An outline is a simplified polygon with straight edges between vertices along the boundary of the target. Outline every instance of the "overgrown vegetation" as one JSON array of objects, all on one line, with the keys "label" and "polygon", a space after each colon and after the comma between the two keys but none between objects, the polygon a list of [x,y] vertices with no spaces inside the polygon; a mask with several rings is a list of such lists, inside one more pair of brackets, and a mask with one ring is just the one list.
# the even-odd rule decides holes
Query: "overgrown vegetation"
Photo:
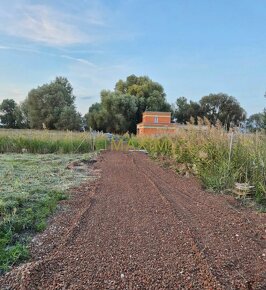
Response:
[{"label": "overgrown vegetation", "polygon": [[88,132],[55,131],[43,130],[12,130],[0,129],[0,153],[5,153],[7,152],[20,153],[24,152],[33,153],[45,154],[50,153],[86,153],[91,152],[97,150],[104,149],[107,145],[108,141],[103,134],[93,135]]},{"label": "overgrown vegetation", "polygon": [[228,133],[220,127],[201,126],[197,127],[189,125],[186,129],[180,128],[174,137],[141,137],[135,138],[129,141],[130,145],[135,148],[145,149],[154,157],[164,156],[173,161],[176,169],[180,170],[178,164],[183,164],[181,171],[189,171],[199,176],[207,188],[216,191],[220,191],[234,188],[235,182],[246,183],[254,187],[253,195],[259,203],[266,205],[266,172],[265,168],[266,160],[266,136],[263,134],[245,134],[230,132]]},{"label": "overgrown vegetation", "polygon": [[53,155],[49,154],[45,155],[17,154],[2,154],[0,157],[0,256],[0,273],[9,269],[9,267],[28,257],[29,253],[27,247],[29,240],[34,233],[45,230],[47,217],[56,209],[58,201],[66,198],[65,190],[72,186],[76,185],[86,178],[86,172],[72,170],[66,169],[67,164],[73,161],[80,160],[88,160],[91,155]]}]

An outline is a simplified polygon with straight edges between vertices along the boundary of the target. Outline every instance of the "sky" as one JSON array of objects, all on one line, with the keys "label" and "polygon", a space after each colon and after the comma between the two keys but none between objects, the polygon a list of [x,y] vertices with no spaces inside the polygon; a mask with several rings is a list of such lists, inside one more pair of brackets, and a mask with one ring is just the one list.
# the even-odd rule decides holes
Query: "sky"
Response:
[{"label": "sky", "polygon": [[112,90],[119,79],[125,79],[129,75],[146,75],[163,86],[169,103],[174,103],[177,98],[184,95],[188,100],[198,101],[203,96],[213,93],[226,93],[235,97],[246,111],[248,115],[262,111],[266,104],[264,96],[266,89],[266,1],[262,0],[112,0],[81,0],[77,1],[63,0],[48,0],[44,1],[32,0],[0,0],[0,102],[7,98],[14,98],[18,103],[24,100],[31,89],[54,80],[56,76],[66,76],[73,86],[77,109],[83,114],[87,112],[90,105],[100,101],[100,91],[104,89]]}]

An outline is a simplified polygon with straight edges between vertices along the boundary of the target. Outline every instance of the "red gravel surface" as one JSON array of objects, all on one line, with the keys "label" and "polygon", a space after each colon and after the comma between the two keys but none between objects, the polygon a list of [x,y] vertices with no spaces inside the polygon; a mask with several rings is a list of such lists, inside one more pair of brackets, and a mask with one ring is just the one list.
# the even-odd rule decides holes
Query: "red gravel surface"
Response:
[{"label": "red gravel surface", "polygon": [[88,182],[72,192],[72,198],[62,204],[66,209],[55,216],[45,232],[35,238],[32,244],[32,260],[25,264],[14,269],[0,279],[1,289],[266,289],[266,267],[265,216],[243,207],[230,196],[216,195],[202,191],[195,180],[177,176],[174,172],[162,168],[142,153],[107,152],[102,154],[91,172],[100,176],[96,180]]}]

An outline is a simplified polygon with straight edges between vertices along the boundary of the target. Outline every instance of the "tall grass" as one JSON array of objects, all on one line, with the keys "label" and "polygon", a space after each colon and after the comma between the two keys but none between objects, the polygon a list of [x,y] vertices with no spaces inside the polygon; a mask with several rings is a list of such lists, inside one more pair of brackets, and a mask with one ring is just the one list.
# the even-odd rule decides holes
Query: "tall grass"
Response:
[{"label": "tall grass", "polygon": [[104,149],[107,141],[105,136],[103,134],[93,135],[88,132],[74,132],[39,130],[12,130],[0,129],[0,153],[8,153],[6,152],[19,153],[23,152],[44,154],[51,153],[87,153],[95,150]]},{"label": "tall grass", "polygon": [[215,191],[220,191],[233,188],[236,182],[243,183],[247,183],[254,187],[254,195],[257,201],[262,203],[266,203],[266,172],[265,168],[266,160],[266,136],[262,134],[243,134],[235,132],[226,132],[220,127],[210,127],[202,126],[196,127],[188,125],[186,129],[181,128],[175,136],[147,137],[140,137],[134,138],[131,142],[131,146],[147,150],[151,156],[156,157],[165,156],[172,160],[177,164],[181,163],[186,165],[186,167],[195,174],[200,177],[206,187]]}]

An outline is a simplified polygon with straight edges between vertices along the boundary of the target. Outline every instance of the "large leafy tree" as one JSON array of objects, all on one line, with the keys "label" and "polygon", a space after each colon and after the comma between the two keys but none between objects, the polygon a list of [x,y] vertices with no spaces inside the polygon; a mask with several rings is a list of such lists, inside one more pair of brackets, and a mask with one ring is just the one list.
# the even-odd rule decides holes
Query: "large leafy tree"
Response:
[{"label": "large leafy tree", "polygon": [[101,118],[102,117],[101,108],[101,104],[99,103],[94,103],[94,104],[90,106],[88,113],[84,116],[86,123],[89,128],[93,128],[95,130],[100,131],[104,130],[103,121]]},{"label": "large leafy tree", "polygon": [[[30,91],[27,98],[25,102],[29,123],[31,128],[42,129],[44,126],[48,129],[64,128],[68,128],[74,127],[70,124],[67,124],[73,121],[73,116],[75,113],[75,120],[78,119],[78,114],[74,107],[74,102],[75,98],[73,94],[73,89],[71,85],[67,79],[63,77],[56,77],[56,79],[48,84],[45,84],[37,88]],[[72,120],[66,120],[66,115],[71,116]],[[67,122],[66,126],[62,126],[63,122]],[[64,121],[60,120],[63,119]]]},{"label": "large leafy tree", "polygon": [[0,119],[3,126],[7,128],[22,128],[26,127],[26,125],[21,107],[12,99],[4,99],[1,104],[0,107]]},{"label": "large leafy tree", "polygon": [[246,113],[244,109],[240,105],[238,101],[233,97],[223,93],[217,94],[210,94],[201,98],[200,103],[202,111],[204,116],[208,118],[211,123],[214,124],[219,120],[227,129],[231,126],[239,125],[242,120],[243,122],[246,118]]},{"label": "large leafy tree", "polygon": [[62,111],[60,115],[60,117],[58,121],[55,125],[56,129],[63,130],[80,130],[82,126],[82,119],[81,115],[77,112],[75,106],[73,105],[69,105],[71,106],[65,106]]},{"label": "large leafy tree", "polygon": [[140,77],[133,75],[129,75],[125,81],[121,80],[118,81],[115,86],[115,91],[121,93],[128,94],[136,97],[137,111],[135,115],[135,124],[139,123],[142,118],[142,113],[145,111],[171,111],[171,106],[167,103],[166,99],[166,95],[163,88],[159,83],[152,81],[149,77],[145,76],[140,76]]},{"label": "large leafy tree", "polygon": [[199,103],[191,101],[188,102],[186,97],[181,97],[176,100],[176,102],[174,112],[174,116],[177,122],[183,124],[185,124],[190,121],[191,117],[193,117],[195,121],[196,123],[197,121],[197,117],[202,117],[203,114],[200,106]]},{"label": "large leafy tree", "polygon": [[166,101],[164,90],[162,86],[158,83],[153,81],[146,76],[142,76],[138,77],[134,75],[130,75],[125,81],[120,80],[116,83],[114,91],[101,91],[101,103],[93,104],[86,115],[86,119],[88,123],[88,126],[94,129],[110,132],[117,132],[122,133],[126,131],[136,133],[136,124],[140,122],[142,117],[142,113],[147,110],[154,111],[171,111],[171,106]]},{"label": "large leafy tree", "polygon": [[264,117],[263,113],[255,113],[257,114],[252,114],[247,120],[247,128],[252,132],[259,130],[258,131],[262,130],[264,127]]},{"label": "large leafy tree", "polygon": [[133,131],[135,126],[135,115],[137,108],[135,97],[127,94],[123,94],[109,91],[101,91],[101,104],[97,103],[92,105],[89,110],[85,117],[88,123],[88,126],[96,130],[101,130],[109,132],[122,133],[129,131]]}]

